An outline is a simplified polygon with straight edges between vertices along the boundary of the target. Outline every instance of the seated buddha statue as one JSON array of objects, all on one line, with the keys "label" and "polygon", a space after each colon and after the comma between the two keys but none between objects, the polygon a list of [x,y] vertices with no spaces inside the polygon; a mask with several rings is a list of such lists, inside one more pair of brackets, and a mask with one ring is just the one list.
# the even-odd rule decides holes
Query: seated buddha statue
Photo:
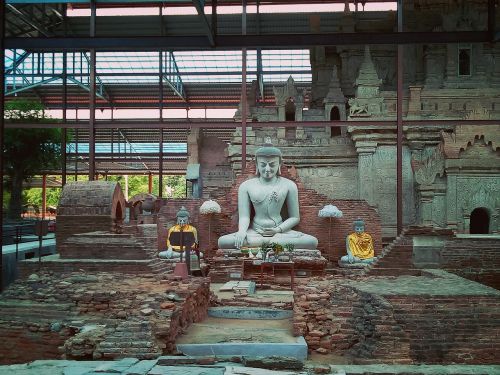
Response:
[{"label": "seated buddha statue", "polygon": [[[298,231],[292,230],[300,221],[298,190],[294,182],[280,175],[282,159],[282,151],[273,146],[268,138],[265,145],[257,150],[255,155],[256,161],[257,176],[247,180],[241,184],[238,190],[238,232],[219,237],[218,246],[222,249],[231,249],[244,247],[258,247],[267,243],[292,244],[297,249],[316,249],[318,241],[315,237]],[[282,209],[286,204],[287,218],[281,216]],[[255,215],[251,217],[252,207]]]},{"label": "seated buddha statue", "polygon": [[[185,235],[185,240],[184,245],[192,248],[192,250],[197,248],[198,241],[197,232],[196,228],[189,223],[189,213],[185,207],[181,207],[178,211],[176,215],[177,223],[170,228],[169,228],[167,236],[167,250],[163,251],[158,254],[160,258],[181,258],[183,254],[182,253],[185,249],[181,250],[181,247],[175,242],[171,238],[182,231]],[[189,242],[189,237],[194,238],[194,244]]]},{"label": "seated buddha statue", "polygon": [[348,235],[346,239],[346,247],[347,255],[340,258],[340,264],[354,264],[358,263],[363,264],[369,264],[375,260],[373,239],[372,239],[371,235],[365,232],[365,225],[364,220],[358,219],[353,222],[354,232]]}]

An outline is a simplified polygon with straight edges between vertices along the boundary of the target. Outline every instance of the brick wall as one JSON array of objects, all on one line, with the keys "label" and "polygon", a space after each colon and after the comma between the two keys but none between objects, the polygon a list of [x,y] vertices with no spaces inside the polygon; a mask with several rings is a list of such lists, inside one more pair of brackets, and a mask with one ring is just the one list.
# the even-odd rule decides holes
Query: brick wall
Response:
[{"label": "brick wall", "polygon": [[440,268],[476,282],[495,288],[500,290],[500,240],[491,238],[466,238],[452,237],[451,231],[422,227],[409,227],[403,237],[398,238],[384,250],[382,255],[367,273],[371,275],[383,276],[407,274],[420,275],[420,270],[413,265],[413,238],[420,235],[442,237],[444,245],[440,251],[439,264],[435,263],[434,268]]},{"label": "brick wall", "polygon": [[295,293],[293,326],[295,335],[303,335],[308,345],[309,351],[315,351],[322,354],[333,353],[357,358],[356,362],[362,362],[362,359],[382,358],[393,363],[409,363],[408,344],[404,339],[404,334],[399,326],[392,317],[392,306],[380,297],[361,292],[350,286],[339,283],[329,276],[330,280],[313,280],[303,284],[296,288]]},{"label": "brick wall", "polygon": [[60,247],[65,241],[68,238],[75,234],[97,231],[111,231],[113,224],[113,219],[109,216],[95,216],[73,215],[58,214],[57,219],[56,244],[58,252],[60,251]]},{"label": "brick wall", "polygon": [[126,203],[119,184],[115,182],[105,181],[91,181],[89,182],[74,182],[66,184],[63,189],[58,207],[57,218],[56,245],[59,252],[59,246],[69,237],[75,234],[96,231],[113,231],[117,230],[117,226],[121,225],[125,212]]},{"label": "brick wall", "polygon": [[388,296],[387,300],[392,304],[394,311],[394,317],[403,331],[408,335],[410,355],[413,362],[434,364],[445,363],[484,364],[496,364],[500,355],[500,309],[498,297],[479,296]]},{"label": "brick wall", "polygon": [[474,238],[475,239],[462,238],[452,238],[446,242],[441,254],[443,262],[443,268],[460,276],[492,287],[496,289],[500,290],[500,239]]},{"label": "brick wall", "polygon": [[[18,280],[5,290],[0,301],[0,364],[25,362],[37,359],[58,359],[64,354],[68,359],[112,359],[128,357],[147,359],[174,352],[176,337],[186,330],[191,323],[203,320],[207,314],[210,296],[208,278],[193,278],[183,281],[157,281],[150,277],[146,277],[98,272],[57,273],[42,271],[26,280]],[[86,334],[80,329],[87,325],[103,325],[95,334]],[[181,297],[181,301],[171,301],[167,297],[171,291]],[[54,322],[60,328],[55,331]]]},{"label": "brick wall", "polygon": [[143,245],[137,240],[129,235],[123,234],[118,234],[106,232],[93,232],[86,234],[78,234],[71,237],[67,238],[65,242],[59,246],[60,258],[79,259],[118,259],[122,260],[145,259],[149,259],[148,255],[145,251]]},{"label": "brick wall", "polygon": [[500,354],[500,306],[498,296],[488,295],[397,295],[380,295],[362,291],[339,279],[335,279],[331,276],[328,280],[312,279],[298,286],[295,291],[293,327],[295,335],[303,335],[308,343],[309,350],[325,354],[332,353],[345,356],[355,363],[422,363],[435,364],[450,363],[473,364],[495,364]]},{"label": "brick wall", "polygon": [[24,363],[40,359],[61,359],[61,354],[58,348],[62,345],[69,336],[69,330],[67,328],[60,332],[50,332],[50,323],[28,323],[17,321],[2,321],[0,324],[0,330],[2,337],[0,344],[0,364]]}]

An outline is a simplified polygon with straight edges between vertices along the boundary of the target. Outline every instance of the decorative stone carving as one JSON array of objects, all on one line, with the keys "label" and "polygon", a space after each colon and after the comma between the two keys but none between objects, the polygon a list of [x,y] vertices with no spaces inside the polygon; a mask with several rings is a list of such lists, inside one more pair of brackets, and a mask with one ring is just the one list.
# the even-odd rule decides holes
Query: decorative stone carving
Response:
[{"label": "decorative stone carving", "polygon": [[464,119],[467,120],[489,120],[490,118],[490,112],[480,104],[476,103],[475,107],[465,115]]},{"label": "decorative stone carving", "polygon": [[337,70],[337,66],[334,66],[333,69],[332,74],[329,85],[329,90],[323,102],[325,106],[325,120],[330,120],[330,114],[333,107],[337,107],[339,112],[339,120],[346,121],[345,97],[340,86],[340,82],[338,78]]},{"label": "decorative stone carving", "polygon": [[445,168],[444,158],[441,147],[438,147],[432,155],[424,160],[420,161],[413,159],[412,161],[412,165],[414,172],[416,182],[420,185],[431,185],[434,181],[437,175],[442,177],[444,173],[444,166]]},{"label": "decorative stone carving", "polygon": [[294,80],[290,75],[284,87],[277,87],[273,86],[273,92],[275,96],[276,106],[285,106],[288,99],[293,99],[294,103],[297,107],[303,108],[304,104],[304,91],[301,92],[300,90],[296,89]]},{"label": "decorative stone carving", "polygon": [[355,82],[355,87],[356,97],[349,99],[350,111],[350,117],[363,117],[378,116],[382,115],[384,107],[384,100],[380,93],[380,86],[383,82],[379,78],[370,54],[370,50],[368,46],[365,46],[364,60],[361,65],[358,76]]},{"label": "decorative stone carving", "polygon": [[[494,152],[500,148],[500,125],[487,126],[479,125],[472,126],[468,125],[460,125],[455,128],[455,133],[450,133],[442,132],[442,136],[444,145],[443,151],[447,159],[458,159],[460,152],[465,150],[469,144],[473,144],[475,138],[479,138],[483,137],[486,144],[490,144]],[[472,116],[478,115],[474,110]]]}]

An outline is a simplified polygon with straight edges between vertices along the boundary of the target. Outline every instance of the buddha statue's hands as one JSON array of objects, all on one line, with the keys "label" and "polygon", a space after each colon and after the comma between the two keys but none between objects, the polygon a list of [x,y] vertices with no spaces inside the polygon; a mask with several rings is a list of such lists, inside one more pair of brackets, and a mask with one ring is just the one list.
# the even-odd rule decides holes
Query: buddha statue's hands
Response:
[{"label": "buddha statue's hands", "polygon": [[247,234],[246,232],[237,232],[235,235],[235,247],[239,250],[242,246],[246,238]]},{"label": "buddha statue's hands", "polygon": [[257,233],[265,237],[271,237],[278,233],[282,233],[281,232],[280,228],[276,227],[272,228],[268,228],[264,229],[259,228],[255,229]]}]

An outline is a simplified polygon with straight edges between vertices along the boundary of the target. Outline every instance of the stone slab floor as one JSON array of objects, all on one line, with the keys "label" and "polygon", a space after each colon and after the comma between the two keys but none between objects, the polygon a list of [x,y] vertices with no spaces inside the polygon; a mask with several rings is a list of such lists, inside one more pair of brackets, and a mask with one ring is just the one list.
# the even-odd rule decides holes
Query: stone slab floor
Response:
[{"label": "stone slab floor", "polygon": [[320,365],[309,362],[303,370],[273,370],[248,367],[238,364],[226,362],[215,363],[211,365],[204,365],[188,364],[173,366],[172,357],[161,357],[156,360],[139,360],[132,358],[127,358],[115,361],[78,361],[56,360],[39,360],[26,364],[20,364],[4,366],[0,366],[0,375],[114,375],[118,374],[135,375],[297,375],[320,374],[352,375],[365,374],[382,374],[386,375],[397,374],[442,375],[448,374],[452,375],[493,375],[500,374],[500,365],[403,365]]}]

